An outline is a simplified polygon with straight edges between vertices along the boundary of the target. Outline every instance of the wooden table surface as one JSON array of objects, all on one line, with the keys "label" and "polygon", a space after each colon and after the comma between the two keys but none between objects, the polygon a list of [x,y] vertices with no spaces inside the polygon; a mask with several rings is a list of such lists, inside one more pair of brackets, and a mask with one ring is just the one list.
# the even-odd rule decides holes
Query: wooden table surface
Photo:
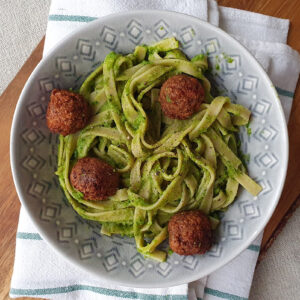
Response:
[{"label": "wooden table surface", "polygon": [[[0,193],[1,197],[0,206],[0,218],[1,222],[0,231],[0,299],[9,299],[8,295],[9,291],[14,259],[15,237],[17,227],[20,204],[12,179],[9,160],[9,136],[13,114],[20,93],[28,77],[42,56],[44,40],[42,40],[37,47],[31,56],[5,91],[0,98],[0,127],[1,137],[0,156],[2,159],[0,166]],[[300,89],[298,84],[295,96],[290,120],[288,125],[290,144],[290,154],[288,171],[285,186],[279,203],[272,217],[265,230],[262,247],[262,252],[265,252],[286,221],[292,210],[298,206],[300,197],[300,161],[297,156],[300,151]],[[277,17],[290,19],[291,23],[288,41],[288,44],[300,52],[300,41],[299,37],[300,23],[300,4],[298,0],[218,0],[219,5],[227,6],[265,14]]]}]

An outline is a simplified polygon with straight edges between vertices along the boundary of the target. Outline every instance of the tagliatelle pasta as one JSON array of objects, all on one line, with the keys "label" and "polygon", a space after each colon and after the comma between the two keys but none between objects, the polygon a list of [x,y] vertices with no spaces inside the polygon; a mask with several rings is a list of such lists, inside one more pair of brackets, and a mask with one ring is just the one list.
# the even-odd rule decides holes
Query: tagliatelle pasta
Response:
[{"label": "tagliatelle pasta", "polygon": [[[134,237],[136,242],[137,250],[145,256],[161,261],[166,260],[166,253],[156,248],[168,237],[167,224],[172,215],[183,210],[199,209],[209,216],[214,227],[218,224],[219,220],[215,212],[225,210],[235,199],[240,184],[253,195],[257,195],[262,188],[247,175],[238,152],[238,127],[249,123],[250,111],[241,105],[231,103],[229,98],[221,96],[213,98],[210,93],[210,81],[203,75],[207,68],[207,57],[201,54],[189,61],[179,47],[178,41],[173,38],[168,38],[150,46],[137,46],[134,52],[124,56],[113,52],[107,55],[103,63],[83,83],[79,92],[89,103],[93,111],[93,115],[88,125],[78,133],[60,137],[57,176],[68,200],[79,215],[86,219],[102,223],[101,232],[106,235],[119,234]],[[104,201],[97,202],[86,200],[81,192],[74,189],[69,180],[69,175],[72,167],[77,160],[88,155],[98,157],[110,164],[120,173],[122,185],[115,195]],[[159,88],[166,79],[181,72],[199,79],[205,89],[205,101],[201,106],[199,111],[187,120],[172,120],[162,114],[159,100]]]}]

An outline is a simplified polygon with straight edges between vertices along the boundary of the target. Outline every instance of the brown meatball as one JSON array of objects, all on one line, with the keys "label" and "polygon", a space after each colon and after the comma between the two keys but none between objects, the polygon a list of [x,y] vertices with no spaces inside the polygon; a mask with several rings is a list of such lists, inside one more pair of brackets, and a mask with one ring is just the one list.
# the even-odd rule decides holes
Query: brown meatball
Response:
[{"label": "brown meatball", "polygon": [[171,249],[178,254],[182,255],[186,255],[203,254],[211,248],[212,242],[212,230],[211,225],[209,219],[205,214],[198,210],[193,211],[186,211],[175,214],[170,220],[168,224],[169,238],[169,244]]},{"label": "brown meatball", "polygon": [[71,170],[70,176],[70,180],[73,187],[83,193],[86,200],[92,200],[94,201],[105,200],[106,198],[115,194],[118,188],[119,184],[119,174],[114,170],[112,166],[103,161],[96,158],[89,157],[85,157],[78,160]]},{"label": "brown meatball", "polygon": [[46,117],[47,121],[47,125],[51,132],[62,134],[64,136],[69,134],[74,133],[82,129],[86,125],[89,118],[89,107],[87,102],[81,95],[65,90],[60,90],[54,89],[51,94],[50,101],[48,105]]},{"label": "brown meatball", "polygon": [[180,120],[189,118],[190,116],[199,111],[201,103],[204,99],[204,90],[201,83],[197,79],[190,76],[185,75],[181,74],[169,78],[161,87],[159,100],[161,104],[162,110],[167,117],[174,119],[180,119]]}]

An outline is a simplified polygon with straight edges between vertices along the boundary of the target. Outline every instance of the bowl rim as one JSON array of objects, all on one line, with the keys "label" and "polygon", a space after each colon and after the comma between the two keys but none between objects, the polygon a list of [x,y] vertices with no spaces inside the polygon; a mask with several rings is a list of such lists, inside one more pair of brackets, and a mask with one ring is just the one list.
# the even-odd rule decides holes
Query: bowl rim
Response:
[{"label": "bowl rim", "polygon": [[[84,25],[68,34],[51,49],[42,59],[28,78],[17,103],[13,117],[10,135],[10,161],[12,174],[15,187],[19,198],[22,205],[26,210],[31,220],[42,237],[53,250],[72,264],[87,272],[94,275],[105,283],[113,283],[129,287],[142,288],[156,288],[169,287],[187,283],[194,281],[208,275],[222,267],[235,258],[249,246],[263,230],[270,219],[277,205],[280,198],[285,181],[287,170],[289,153],[289,149],[287,125],[282,106],[275,88],[267,74],[259,63],[249,51],[237,40],[220,28],[198,18],[187,14],[166,10],[144,9],[116,13],[101,17]],[[48,60],[54,55],[56,51],[66,43],[77,37],[80,33],[93,28],[97,24],[101,25],[112,18],[123,17],[129,17],[142,14],[156,14],[172,17],[176,16],[190,19],[202,26],[214,31],[219,35],[226,39],[244,52],[248,59],[248,64],[254,64],[255,67],[273,90],[273,101],[279,101],[278,106],[282,123],[282,131],[284,142],[283,148],[282,165],[283,175],[277,189],[277,197],[275,201],[272,201],[272,207],[264,217],[263,222],[259,222],[257,228],[240,246],[235,248],[227,257],[207,268],[201,273],[192,273],[186,278],[179,278],[171,281],[167,280],[161,280],[159,284],[152,284],[147,282],[137,283],[133,281],[116,280],[112,277],[108,280],[104,275],[100,274],[93,270],[89,270],[74,257],[70,257],[64,254],[57,245],[53,242],[44,229],[39,226],[39,222],[36,220],[27,203],[25,194],[23,194],[21,187],[22,184],[17,171],[18,169],[16,147],[17,135],[17,121],[22,113],[21,109],[25,99],[25,95],[30,88],[34,77],[43,67]]]}]

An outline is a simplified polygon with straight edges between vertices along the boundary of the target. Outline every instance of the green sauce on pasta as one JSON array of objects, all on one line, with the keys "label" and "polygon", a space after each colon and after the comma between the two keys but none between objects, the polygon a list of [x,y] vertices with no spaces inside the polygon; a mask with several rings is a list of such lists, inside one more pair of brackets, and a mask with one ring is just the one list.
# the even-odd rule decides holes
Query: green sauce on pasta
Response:
[{"label": "green sauce on pasta", "polygon": [[[216,212],[225,210],[235,200],[239,184],[255,196],[261,191],[261,187],[248,176],[239,156],[237,132],[239,126],[248,125],[251,111],[240,105],[231,103],[229,98],[220,96],[213,99],[210,93],[210,83],[203,74],[208,69],[206,56],[201,53],[189,61],[179,47],[178,41],[171,37],[150,46],[137,46],[134,52],[125,56],[111,52],[102,63],[85,81],[80,88],[80,93],[88,100],[93,111],[93,116],[88,124],[81,132],[64,137],[60,135],[57,176],[69,202],[79,215],[86,219],[96,221],[102,224],[101,232],[106,235],[117,234],[126,235],[135,238],[137,250],[146,257],[164,261],[167,255],[164,251],[158,250],[157,246],[167,238],[167,224],[172,215],[182,210],[199,209],[209,216],[213,227],[217,226],[219,222]],[[111,164],[121,174],[122,185],[115,195],[104,201],[96,202],[85,200],[83,194],[73,188],[69,180],[70,171],[76,160],[89,155],[97,157]],[[205,90],[205,102],[201,106],[200,111],[187,120],[172,120],[162,115],[158,100],[159,88],[166,79],[181,72],[199,79]]]}]

